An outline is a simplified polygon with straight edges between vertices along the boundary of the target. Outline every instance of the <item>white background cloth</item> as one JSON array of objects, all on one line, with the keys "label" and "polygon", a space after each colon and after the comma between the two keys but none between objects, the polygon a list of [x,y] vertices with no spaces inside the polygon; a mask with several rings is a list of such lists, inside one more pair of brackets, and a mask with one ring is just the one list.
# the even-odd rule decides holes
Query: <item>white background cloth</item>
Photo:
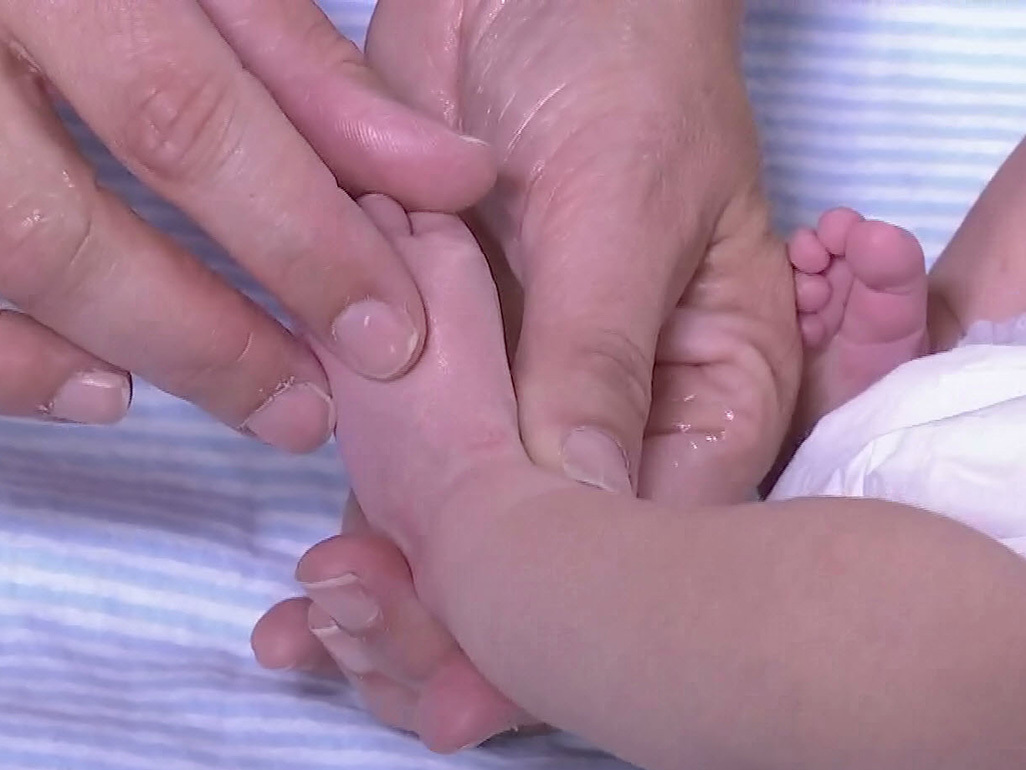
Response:
[{"label": "white background cloth", "polygon": [[[0,767],[4,770],[206,770],[225,767],[232,770],[542,768],[601,770],[617,766],[557,737],[512,741],[452,758],[432,758],[411,740],[377,726],[337,687],[296,676],[263,672],[251,661],[247,633],[263,609],[296,590],[291,574],[298,554],[336,529],[346,484],[330,448],[308,458],[284,457],[231,433],[191,408],[142,385],[137,389],[133,413],[123,426],[106,430],[0,421]],[[935,256],[983,185],[1026,128],[1026,3],[983,3],[759,0],[751,4],[745,56],[766,149],[770,185],[782,228],[813,220],[824,208],[843,202],[915,229]],[[129,198],[137,210],[263,300],[204,238],[121,170],[78,124],[73,128],[108,187]],[[373,3],[368,0],[324,0],[323,6],[343,28],[359,38]]]}]

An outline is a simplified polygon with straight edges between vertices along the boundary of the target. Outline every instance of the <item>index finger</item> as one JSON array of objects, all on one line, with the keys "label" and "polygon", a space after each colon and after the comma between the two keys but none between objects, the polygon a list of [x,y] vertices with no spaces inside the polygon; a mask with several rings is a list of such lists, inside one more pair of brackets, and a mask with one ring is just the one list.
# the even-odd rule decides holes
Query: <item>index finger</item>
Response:
[{"label": "index finger", "polygon": [[[195,2],[183,0],[105,4],[51,4],[44,14],[26,0],[18,1],[9,21],[18,40],[97,134],[136,175],[183,210],[277,296],[286,308],[347,363],[366,376],[385,379],[402,374],[418,356],[425,330],[423,307],[414,283],[391,248],[354,203],[337,186],[334,177],[282,113],[267,91],[244,68]],[[86,57],[77,54],[65,44],[70,36],[94,42]]]},{"label": "index finger", "polygon": [[[411,99],[408,107],[389,94],[356,45],[344,37],[312,0],[198,0],[246,66],[265,84],[284,111],[351,193],[378,192],[399,201],[407,210],[457,212],[478,202],[495,183],[496,170],[492,150],[480,140],[457,134],[458,116],[453,110],[428,109]],[[396,39],[403,30],[419,42],[403,50],[408,59],[421,63],[413,68],[424,91],[438,95],[436,68],[438,51],[447,50],[444,41],[425,39],[429,34],[413,13],[439,22],[431,26],[446,28],[447,17],[434,3],[404,3],[403,16],[384,34]],[[378,3],[376,15],[386,6]]]}]

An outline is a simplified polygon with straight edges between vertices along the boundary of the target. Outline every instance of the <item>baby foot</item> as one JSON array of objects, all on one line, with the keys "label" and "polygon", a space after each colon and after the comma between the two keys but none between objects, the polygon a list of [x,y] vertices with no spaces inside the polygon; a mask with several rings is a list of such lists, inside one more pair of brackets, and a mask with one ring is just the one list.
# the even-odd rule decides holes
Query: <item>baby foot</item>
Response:
[{"label": "baby foot", "polygon": [[[378,195],[361,200],[361,205],[407,263],[426,301],[429,332],[423,356],[414,371],[392,383],[371,383],[354,375],[328,355],[321,357],[339,401],[340,446],[358,496],[402,549],[372,532],[360,513],[348,517],[349,535],[324,542],[305,555],[296,574],[311,601],[292,600],[269,611],[254,632],[253,644],[259,660],[276,668],[319,662],[317,647],[322,644],[360,693],[369,709],[389,725],[416,732],[431,749],[451,752],[531,720],[490,686],[418,598],[425,590],[403,557],[419,553],[429,527],[468,486],[472,487],[491,470],[516,493],[529,494],[537,474],[520,445],[515,402],[493,282],[477,244],[458,218],[433,214],[407,215],[399,205]],[[306,608],[307,616],[298,621],[299,608]],[[497,483],[484,482],[491,493]]]},{"label": "baby foot", "polygon": [[793,267],[800,328],[806,348],[806,367],[798,414],[795,419],[796,429],[804,435],[821,417],[851,399],[898,366],[928,352],[927,317],[927,277],[922,247],[911,233],[887,223],[868,220],[850,209],[838,208],[824,214],[816,229],[800,229],[789,242],[789,257]]},{"label": "baby foot", "polygon": [[[342,457],[353,481],[354,491],[375,528],[391,537],[407,556],[422,552],[426,540],[437,532],[436,519],[452,507],[455,498],[471,489],[487,489],[491,478],[506,489],[513,489],[519,474],[540,474],[529,461],[520,440],[516,404],[494,283],[483,255],[469,231],[457,217],[431,213],[408,214],[395,202],[381,195],[364,197],[360,205],[403,257],[424,298],[428,314],[428,332],[423,353],[416,367],[400,379],[383,383],[361,378],[314,342],[334,392],[343,403],[338,411],[338,438]],[[370,312],[363,323],[372,328],[380,319]],[[419,560],[411,559],[415,579]]]}]

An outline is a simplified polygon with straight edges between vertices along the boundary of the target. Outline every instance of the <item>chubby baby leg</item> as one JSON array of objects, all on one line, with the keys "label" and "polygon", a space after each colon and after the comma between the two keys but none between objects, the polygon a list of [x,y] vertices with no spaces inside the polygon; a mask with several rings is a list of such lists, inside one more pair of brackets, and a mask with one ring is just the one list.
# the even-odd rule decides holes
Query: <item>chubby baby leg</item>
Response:
[{"label": "chubby baby leg", "polygon": [[[468,475],[482,475],[488,467],[526,464],[515,427],[516,411],[491,279],[475,242],[458,219],[436,215],[407,215],[393,202],[374,196],[361,203],[409,263],[425,295],[431,323],[425,354],[417,368],[403,379],[385,385],[363,382],[327,358],[324,362],[338,393],[357,392],[360,410],[349,412],[344,397],[339,417],[345,428],[344,454],[355,478],[362,480],[357,492],[370,511],[392,511],[407,507],[436,512]],[[322,612],[313,611],[310,626],[361,689],[375,712],[395,725],[417,731],[432,749],[450,750],[531,720],[484,682],[441,626],[424,622],[406,569],[394,545],[364,531],[319,545],[301,564],[300,576],[318,605],[342,628],[347,618],[327,592],[351,592],[352,575],[362,573],[363,587],[377,599],[383,614],[371,629],[334,629]],[[646,441],[642,491],[656,498],[683,504],[747,499],[773,456],[772,437],[747,435],[746,426],[784,420],[770,369],[755,346],[743,344],[751,332],[731,322],[731,314],[697,303],[699,310],[677,310],[660,347],[651,431]],[[308,649],[314,639],[306,629],[295,628],[290,605],[274,609],[262,623],[254,640],[258,653],[291,638],[292,649]],[[711,465],[737,473],[730,478],[702,471]],[[416,546],[416,536],[399,542],[409,554]],[[345,587],[337,584],[340,575],[348,575]]]},{"label": "chubby baby leg", "polygon": [[[325,354],[323,360],[340,402],[339,423],[344,427],[341,451],[356,483],[355,491],[368,510],[393,518],[409,517],[412,526],[398,544],[407,554],[416,551],[422,523],[441,513],[471,478],[497,470],[501,477],[515,476],[518,468],[531,468],[519,438],[516,408],[496,295],[486,262],[471,234],[457,217],[434,214],[407,214],[397,203],[380,196],[369,196],[360,203],[413,271],[428,307],[428,336],[422,359],[413,371],[392,383],[367,383]],[[431,749],[450,752],[531,720],[483,679],[446,631],[421,604],[414,589],[414,579],[398,546],[370,531],[357,505],[347,518],[347,535],[318,545],[302,561],[297,576],[308,594],[308,623],[297,626],[295,601],[274,607],[254,632],[254,648],[262,661],[281,667],[316,658],[322,644],[377,716],[390,725],[417,733]]]},{"label": "chubby baby leg", "polygon": [[1002,321],[1026,313],[1026,219],[1022,216],[1026,208],[1026,139],[1008,158],[976,202],[931,272],[930,279],[930,326],[936,350],[945,350],[957,343],[971,323],[978,321]]}]

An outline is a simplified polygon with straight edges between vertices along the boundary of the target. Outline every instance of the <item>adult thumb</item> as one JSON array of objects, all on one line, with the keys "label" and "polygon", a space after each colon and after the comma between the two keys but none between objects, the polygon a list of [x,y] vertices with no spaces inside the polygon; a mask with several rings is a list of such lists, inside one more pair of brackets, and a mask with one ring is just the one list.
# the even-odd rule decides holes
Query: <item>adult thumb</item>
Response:
[{"label": "adult thumb", "polygon": [[359,48],[341,34],[312,0],[200,0],[200,4],[247,68],[265,87],[350,194],[385,193],[409,209],[457,212],[477,202],[494,185],[496,170],[491,149],[483,142],[457,134],[438,119],[399,103],[367,65]]},{"label": "adult thumb", "polygon": [[662,323],[692,274],[682,267],[680,240],[641,211],[610,217],[599,212],[611,210],[593,199],[571,216],[550,206],[538,240],[525,239],[522,270],[524,289],[524,315],[514,368],[523,440],[534,461],[581,482],[611,491],[629,493],[635,487],[645,428],[648,420],[656,345]]}]

